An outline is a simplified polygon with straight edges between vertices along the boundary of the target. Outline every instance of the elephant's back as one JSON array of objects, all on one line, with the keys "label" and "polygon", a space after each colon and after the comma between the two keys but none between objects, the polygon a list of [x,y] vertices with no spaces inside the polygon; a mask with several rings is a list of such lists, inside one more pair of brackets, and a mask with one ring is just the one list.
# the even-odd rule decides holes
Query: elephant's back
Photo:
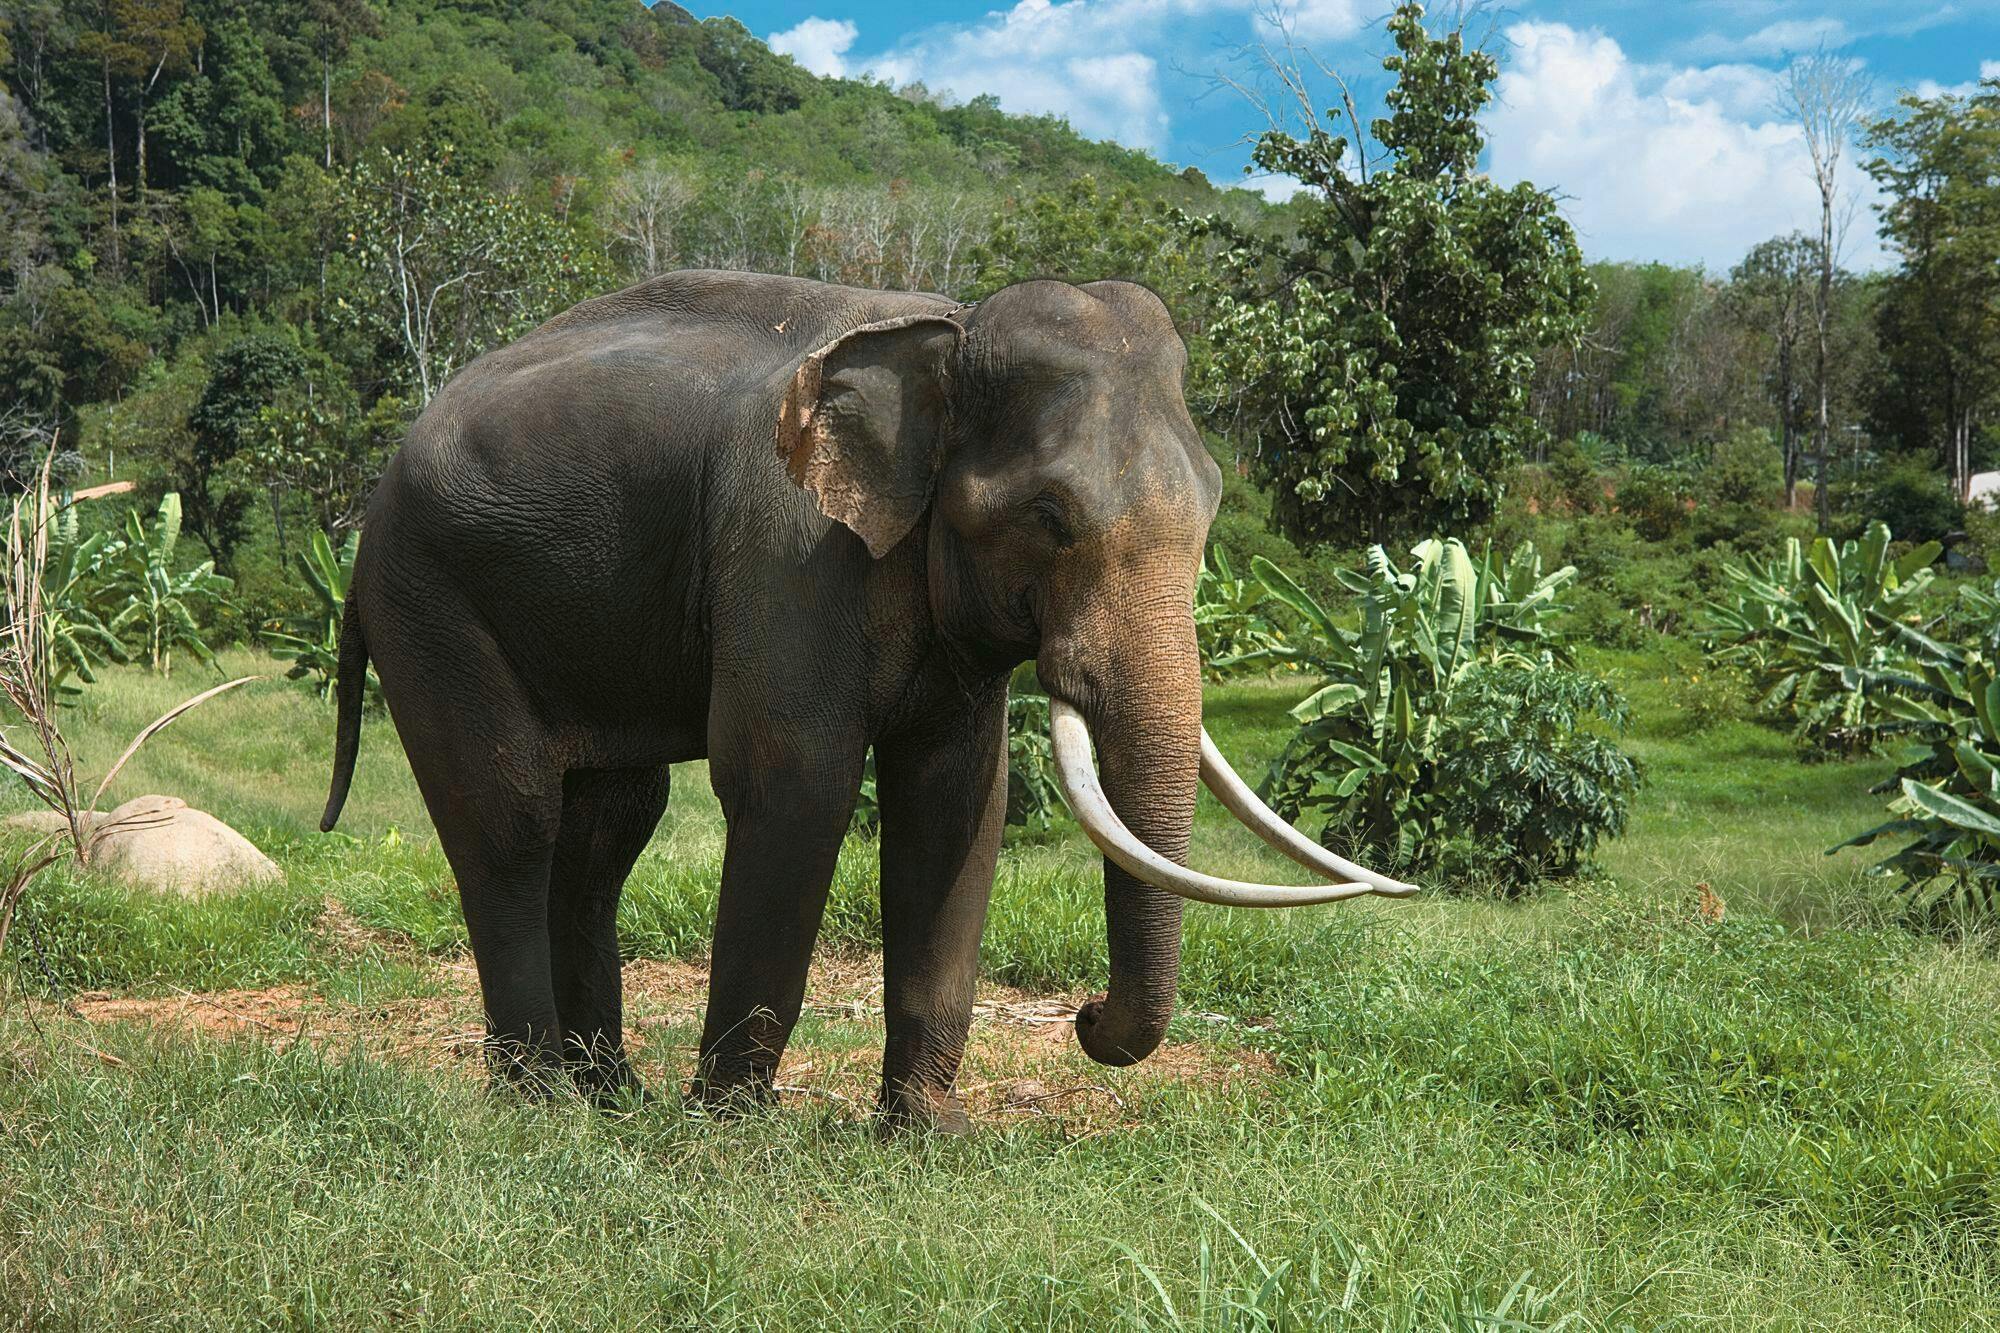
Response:
[{"label": "elephant's back", "polygon": [[[452,379],[421,415],[378,490],[365,543],[402,574],[381,588],[447,580],[494,630],[523,674],[546,685],[551,710],[584,704],[608,717],[649,715],[677,696],[690,709],[707,694],[710,581],[719,560],[750,558],[751,545],[792,542],[796,530],[826,522],[786,477],[772,445],[778,399],[800,359],[848,328],[910,310],[934,309],[944,298],[868,292],[758,275],[692,273],[669,276],[583,303],[516,342],[477,359]],[[574,687],[578,662],[589,662],[595,686],[579,693]]]},{"label": "elephant's back", "polygon": [[557,471],[596,467],[614,470],[626,483],[678,484],[682,470],[710,468],[718,451],[756,471],[782,476],[771,442],[779,397],[802,359],[840,334],[874,320],[952,306],[947,298],[930,294],[869,291],[780,276],[714,271],[672,273],[578,304],[515,342],[479,357],[450,381],[428,408],[408,444],[418,470],[439,469],[442,483],[462,487],[471,468],[499,487],[555,484]]}]

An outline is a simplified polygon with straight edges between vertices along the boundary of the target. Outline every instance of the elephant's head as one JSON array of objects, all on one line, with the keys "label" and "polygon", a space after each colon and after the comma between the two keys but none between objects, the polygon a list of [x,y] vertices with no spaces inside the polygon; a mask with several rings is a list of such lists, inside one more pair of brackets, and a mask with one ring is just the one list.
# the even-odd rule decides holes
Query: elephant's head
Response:
[{"label": "elephant's head", "polygon": [[[964,658],[997,671],[1032,656],[1051,699],[1056,757],[1072,808],[1105,856],[1105,896],[1110,948],[1110,989],[1077,1014],[1079,1042],[1093,1059],[1118,1066],[1140,1060],[1158,1046],[1172,1012],[1179,967],[1181,898],[1254,906],[1302,905],[1376,892],[1414,891],[1327,854],[1264,807],[1219,756],[1202,727],[1200,663],[1192,611],[1194,585],[1222,483],[1183,402],[1186,350],[1161,299],[1136,284],[1033,282],[1008,287],[971,309],[865,325],[812,354],[797,371],[781,412],[777,444],[792,478],[881,557],[917,532],[937,629]],[[1238,884],[1185,869],[1199,776],[1232,811],[1293,858],[1343,883],[1307,888]],[[1094,737],[1103,785],[1090,761]]]}]

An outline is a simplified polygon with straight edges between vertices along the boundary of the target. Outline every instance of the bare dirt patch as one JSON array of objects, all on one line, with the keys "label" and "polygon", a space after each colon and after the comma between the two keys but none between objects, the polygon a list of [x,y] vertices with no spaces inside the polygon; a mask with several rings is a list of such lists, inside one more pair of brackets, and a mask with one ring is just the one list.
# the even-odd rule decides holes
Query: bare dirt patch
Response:
[{"label": "bare dirt patch", "polygon": [[[1094,1065],[1076,1047],[1070,1024],[1081,995],[1051,995],[983,983],[958,1086],[974,1119],[993,1126],[1049,1121],[1066,1130],[1096,1132],[1136,1122],[1149,1094],[1168,1085],[1223,1087],[1266,1084],[1276,1069],[1263,1052],[1219,1042],[1169,1042],[1141,1065],[1119,1071]],[[484,1077],[479,1057],[483,1028],[476,978],[470,959],[444,959],[422,967],[423,995],[357,1003],[300,985],[145,996],[90,991],[73,997],[67,1009],[92,1024],[130,1023],[214,1037],[262,1040],[281,1046],[303,1040],[332,1050],[355,1047],[457,1077]],[[883,1024],[880,959],[867,954],[831,953],[816,957],[802,1022],[779,1071],[779,1088],[785,1100],[829,1102],[843,1118],[867,1115],[877,1089]],[[706,998],[707,968],[691,962],[642,960],[626,965],[627,1043],[642,1076],[655,1088],[671,1088],[686,1078],[693,1060]]]}]

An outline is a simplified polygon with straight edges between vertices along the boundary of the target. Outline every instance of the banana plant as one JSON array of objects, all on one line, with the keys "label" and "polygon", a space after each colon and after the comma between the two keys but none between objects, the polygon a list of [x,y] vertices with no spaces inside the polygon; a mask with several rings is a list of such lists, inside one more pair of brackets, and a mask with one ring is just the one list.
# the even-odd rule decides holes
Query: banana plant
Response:
[{"label": "banana plant", "polygon": [[1284,641],[1284,633],[1269,615],[1273,599],[1259,580],[1240,576],[1234,570],[1223,547],[1213,546],[1205,555],[1197,576],[1193,615],[1206,677],[1218,681],[1243,668],[1252,655]]},{"label": "banana plant", "polygon": [[175,570],[174,559],[182,525],[181,497],[172,491],[163,497],[154,522],[149,529],[136,512],[128,514],[123,565],[116,588],[126,595],[125,605],[108,625],[114,635],[136,634],[143,646],[151,671],[170,677],[175,649],[182,647],[213,668],[219,665],[201,635],[195,613],[224,600],[234,581],[215,572],[212,559],[187,570]]},{"label": "banana plant", "polygon": [[1942,547],[1931,541],[1890,560],[1891,530],[1879,521],[1871,524],[1861,539],[1838,544],[1823,536],[1806,548],[1794,537],[1779,558],[1723,566],[1733,600],[1708,604],[1705,635],[1718,662],[1744,670],[1754,682],[1760,712],[1790,721],[1803,748],[1820,753],[1857,753],[1873,749],[1887,694],[1879,686],[1904,674],[1913,663],[1936,657],[1943,649],[1916,611]]},{"label": "banana plant", "polygon": [[[1322,683],[1291,712],[1298,728],[1263,784],[1266,799],[1291,818],[1312,809],[1328,816],[1322,839],[1343,841],[1409,871],[1432,865],[1446,844],[1471,838],[1480,815],[1476,792],[1457,790],[1446,760],[1470,741],[1464,699],[1476,683],[1488,714],[1495,685],[1518,692],[1536,673],[1567,670],[1567,649],[1547,625],[1576,572],[1571,566],[1544,574],[1539,555],[1527,544],[1499,563],[1489,549],[1476,562],[1460,540],[1430,540],[1415,546],[1409,568],[1399,568],[1380,545],[1366,551],[1362,569],[1338,571],[1340,583],[1358,596],[1358,625],[1343,624],[1284,571],[1260,558],[1252,567],[1273,598],[1298,614],[1298,633],[1245,659],[1295,663],[1318,673]],[[1561,770],[1566,759],[1539,753],[1533,758]],[[1516,811],[1508,818],[1535,818],[1535,811]]]},{"label": "banana plant", "polygon": [[112,571],[124,553],[125,543],[112,533],[99,531],[83,537],[76,507],[67,504],[49,520],[48,561],[41,586],[44,644],[49,655],[48,678],[59,702],[71,702],[81,691],[75,680],[89,685],[97,680],[93,669],[107,661],[126,661],[124,646],[99,611]]},{"label": "banana plant", "polygon": [[[337,551],[324,533],[316,530],[296,562],[319,604],[315,612],[286,621],[283,628],[267,628],[262,635],[277,657],[292,662],[287,679],[312,681],[315,692],[323,702],[331,701],[337,680],[341,615],[351,585],[361,533],[352,531]],[[372,668],[368,671],[365,692],[370,703],[379,702],[381,688]]]},{"label": "banana plant", "polygon": [[1914,919],[1927,922],[1969,917],[2000,921],[2000,678],[1986,656],[1974,651],[1923,664],[1888,697],[1887,707],[1899,721],[1901,734],[1926,740],[1928,749],[1873,790],[1891,796],[1889,820],[1831,849],[1829,853],[1901,836],[1910,840],[1875,868],[1879,874],[1901,876],[1895,890]]}]

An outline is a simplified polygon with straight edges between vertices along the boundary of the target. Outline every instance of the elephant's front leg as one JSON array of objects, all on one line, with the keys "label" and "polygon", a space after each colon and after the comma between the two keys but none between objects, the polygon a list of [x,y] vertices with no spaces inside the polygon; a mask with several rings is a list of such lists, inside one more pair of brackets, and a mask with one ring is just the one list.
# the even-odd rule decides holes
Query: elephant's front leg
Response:
[{"label": "elephant's front leg", "polygon": [[953,1086],[967,1041],[978,965],[978,953],[1005,818],[1007,783],[1005,681],[930,726],[876,745],[877,786],[882,822],[881,887],[884,947],[886,1043],[880,1106],[891,1123],[963,1131],[968,1124]]},{"label": "elephant's front leg", "polygon": [[793,755],[774,759],[766,745],[711,751],[711,773],[729,825],[712,955],[708,1005],[693,1092],[704,1103],[722,1107],[771,1102],[777,1065],[801,1010],[809,965],[839,850],[850,822],[861,776],[862,748],[859,739],[813,745],[806,753],[840,756],[809,763]]}]

